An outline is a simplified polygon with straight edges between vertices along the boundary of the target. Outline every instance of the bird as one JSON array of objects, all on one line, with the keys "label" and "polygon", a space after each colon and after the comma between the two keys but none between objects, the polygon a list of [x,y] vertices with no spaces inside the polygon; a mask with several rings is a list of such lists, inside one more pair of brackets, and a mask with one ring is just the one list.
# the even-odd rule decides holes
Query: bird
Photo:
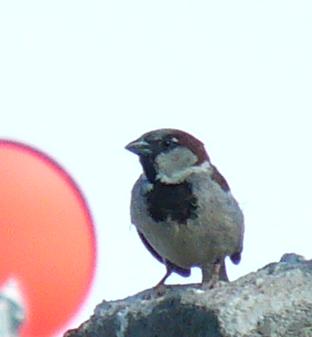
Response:
[{"label": "bird", "polygon": [[160,262],[166,266],[166,273],[155,287],[164,285],[168,277],[174,272],[184,277],[189,277],[192,267],[200,267],[202,274],[202,280],[201,284],[203,288],[213,288],[219,280],[228,281],[225,263],[225,259],[228,255],[234,264],[240,263],[243,248],[244,228],[244,218],[242,210],[234,197],[226,180],[212,163],[203,143],[189,133],[178,129],[164,128],[145,133],[137,139],[129,143],[125,148],[139,157],[143,172],[133,186],[131,194],[130,213],[131,221],[135,226],[141,240],[149,252]]}]

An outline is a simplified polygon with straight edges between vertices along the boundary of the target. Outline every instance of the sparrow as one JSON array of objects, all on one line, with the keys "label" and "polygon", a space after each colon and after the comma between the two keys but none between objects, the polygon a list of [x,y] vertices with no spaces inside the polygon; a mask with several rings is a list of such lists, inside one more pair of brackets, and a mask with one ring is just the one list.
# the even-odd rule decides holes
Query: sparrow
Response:
[{"label": "sparrow", "polygon": [[243,213],[231,192],[228,183],[218,170],[211,162],[202,142],[190,134],[180,130],[170,128],[154,130],[144,134],[139,138],[129,143],[125,148],[138,156],[143,169],[143,172],[134,185],[131,195],[131,221],[135,226],[139,236],[145,246],[154,257],[166,266],[166,273],[156,286],[163,285],[168,277],[174,272],[185,277],[190,275],[192,267],[199,267],[202,272],[202,287],[212,288],[219,280],[228,281],[225,264],[225,259],[228,255],[234,264],[239,264],[243,247],[244,225]]}]

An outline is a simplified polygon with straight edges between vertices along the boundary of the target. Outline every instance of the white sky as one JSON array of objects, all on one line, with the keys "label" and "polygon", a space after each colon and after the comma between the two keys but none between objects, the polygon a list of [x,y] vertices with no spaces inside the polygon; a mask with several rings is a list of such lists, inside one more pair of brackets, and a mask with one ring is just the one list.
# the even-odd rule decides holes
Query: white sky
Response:
[{"label": "white sky", "polygon": [[[98,268],[93,288],[84,308],[70,326],[74,327],[91,314],[94,306],[103,299],[107,300],[121,298],[155,285],[163,275],[164,269],[144,248],[130,224],[129,211],[130,189],[141,170],[137,157],[123,149],[127,143],[147,131],[161,127],[180,128],[192,133],[203,141],[213,162],[226,177],[245,214],[246,222],[245,247],[241,265],[228,267],[230,278],[234,279],[279,259],[284,252],[296,252],[311,259],[311,217],[312,75],[312,1],[263,0],[229,1],[141,0],[81,1],[65,0],[43,1],[1,0],[0,6],[0,137],[23,141],[49,154],[68,170],[81,187],[89,203],[96,225],[98,245]],[[170,283],[200,281],[200,273],[195,269],[191,278],[170,277]]]}]

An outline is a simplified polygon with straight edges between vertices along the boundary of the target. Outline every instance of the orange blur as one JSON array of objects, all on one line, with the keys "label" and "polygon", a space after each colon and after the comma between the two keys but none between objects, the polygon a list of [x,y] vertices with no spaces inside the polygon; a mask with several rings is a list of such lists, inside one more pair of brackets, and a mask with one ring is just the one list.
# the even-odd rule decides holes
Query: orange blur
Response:
[{"label": "orange blur", "polygon": [[71,178],[53,161],[40,152],[21,144],[8,141],[0,141],[0,284],[12,277],[17,279],[21,285],[26,306],[27,319],[22,330],[22,337],[43,337],[50,336],[66,324],[78,309],[88,290],[94,273],[95,265],[95,241],[92,220],[86,204],[79,190]]}]

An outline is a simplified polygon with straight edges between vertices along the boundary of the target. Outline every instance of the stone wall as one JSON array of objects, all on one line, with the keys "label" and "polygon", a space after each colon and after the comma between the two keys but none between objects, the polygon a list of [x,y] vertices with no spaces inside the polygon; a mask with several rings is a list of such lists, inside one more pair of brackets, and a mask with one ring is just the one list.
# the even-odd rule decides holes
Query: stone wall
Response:
[{"label": "stone wall", "polygon": [[107,302],[103,302],[97,306],[92,317],[78,328],[67,332],[64,337],[270,337],[312,337],[312,260],[306,261],[300,256],[293,254],[285,254],[280,262],[271,264],[254,273],[249,274],[231,283],[221,283],[217,288],[204,291],[195,285],[179,286],[169,286],[160,294],[151,289],[122,300]]}]

